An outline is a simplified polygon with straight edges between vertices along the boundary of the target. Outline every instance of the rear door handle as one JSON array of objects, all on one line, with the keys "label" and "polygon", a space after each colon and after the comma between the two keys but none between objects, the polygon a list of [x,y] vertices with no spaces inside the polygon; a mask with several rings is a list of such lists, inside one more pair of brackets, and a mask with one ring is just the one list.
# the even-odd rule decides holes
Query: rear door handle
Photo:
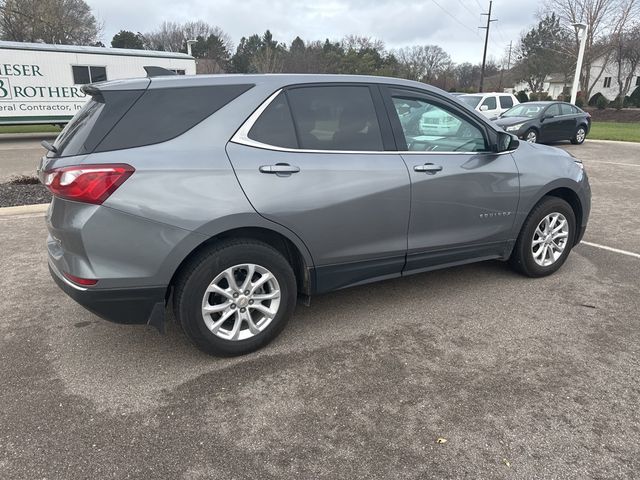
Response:
[{"label": "rear door handle", "polygon": [[300,168],[296,166],[284,163],[280,163],[273,165],[264,165],[259,167],[259,170],[261,173],[274,174],[282,176],[286,176],[300,171]]},{"label": "rear door handle", "polygon": [[412,168],[417,172],[436,173],[442,170],[444,168],[440,165],[436,165],[431,163],[425,163],[427,164],[420,165],[416,165]]}]

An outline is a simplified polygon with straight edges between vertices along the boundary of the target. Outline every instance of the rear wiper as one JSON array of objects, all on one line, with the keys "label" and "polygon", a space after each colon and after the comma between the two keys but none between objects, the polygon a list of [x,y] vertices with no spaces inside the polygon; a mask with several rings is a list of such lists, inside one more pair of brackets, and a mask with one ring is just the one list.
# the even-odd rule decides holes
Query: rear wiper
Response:
[{"label": "rear wiper", "polygon": [[57,148],[49,142],[45,140],[42,140],[41,143],[42,146],[47,150],[55,154],[59,153],[58,152]]}]

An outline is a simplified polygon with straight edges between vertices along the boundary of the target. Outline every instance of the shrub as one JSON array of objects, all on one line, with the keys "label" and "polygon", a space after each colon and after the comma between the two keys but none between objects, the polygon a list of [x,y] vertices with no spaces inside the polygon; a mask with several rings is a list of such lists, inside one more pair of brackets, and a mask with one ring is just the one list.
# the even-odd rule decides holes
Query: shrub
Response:
[{"label": "shrub", "polygon": [[603,110],[607,108],[609,102],[607,100],[604,96],[605,95],[599,95],[601,96],[597,98],[596,102],[596,106],[599,110]]},{"label": "shrub", "polygon": [[579,95],[576,99],[575,105],[579,108],[583,108],[584,106],[584,98],[580,96]]},{"label": "shrub", "polygon": [[588,105],[591,106],[597,106],[597,103],[600,97],[607,99],[599,92],[595,94],[589,99]]},{"label": "shrub", "polygon": [[515,96],[517,96],[516,97],[520,103],[524,103],[530,100],[529,99],[529,98],[524,90],[520,90],[522,91],[517,92]]},{"label": "shrub", "polygon": [[639,85],[632,93],[629,97],[630,105],[636,107],[640,107],[640,87]]}]

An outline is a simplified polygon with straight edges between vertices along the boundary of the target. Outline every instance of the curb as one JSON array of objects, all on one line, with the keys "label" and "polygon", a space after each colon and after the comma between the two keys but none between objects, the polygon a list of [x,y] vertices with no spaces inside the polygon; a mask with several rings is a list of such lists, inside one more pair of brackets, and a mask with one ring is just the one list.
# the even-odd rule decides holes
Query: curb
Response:
[{"label": "curb", "polygon": [[615,144],[634,145],[634,144],[639,146],[640,142],[629,141],[611,140],[591,139],[587,138],[585,142],[592,142],[611,143]]},{"label": "curb", "polygon": [[50,205],[51,204],[48,203],[44,204],[38,204],[18,206],[6,207],[0,207],[0,217],[26,214],[37,213],[45,213]]}]

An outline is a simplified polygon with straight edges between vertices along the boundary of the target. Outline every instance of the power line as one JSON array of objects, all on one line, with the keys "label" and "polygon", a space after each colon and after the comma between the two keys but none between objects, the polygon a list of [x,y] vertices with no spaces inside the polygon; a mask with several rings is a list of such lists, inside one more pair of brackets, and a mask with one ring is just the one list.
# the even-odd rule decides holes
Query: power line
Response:
[{"label": "power line", "polygon": [[433,3],[437,6],[445,13],[459,24],[476,35],[478,35],[478,34],[477,30],[475,30],[462,22],[439,4],[436,0],[432,0]]},{"label": "power line", "polygon": [[479,13],[475,12],[468,7],[466,3],[464,3],[464,0],[458,0],[459,2],[463,7],[466,10],[472,15],[476,18],[478,14]]}]

